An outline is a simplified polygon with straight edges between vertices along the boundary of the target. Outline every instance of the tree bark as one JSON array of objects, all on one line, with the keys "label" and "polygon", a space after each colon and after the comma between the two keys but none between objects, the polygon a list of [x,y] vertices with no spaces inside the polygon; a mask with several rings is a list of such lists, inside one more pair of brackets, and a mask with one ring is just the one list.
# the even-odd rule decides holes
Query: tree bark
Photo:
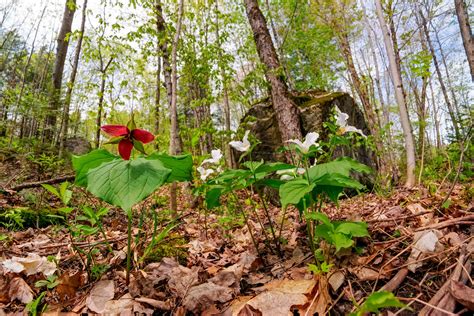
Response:
[{"label": "tree bark", "polygon": [[[379,22],[382,29],[383,37],[385,46],[389,60],[389,68],[392,75],[392,79],[395,90],[395,95],[399,109],[401,123],[404,135],[405,143],[407,166],[405,187],[413,187],[415,183],[415,173],[414,173],[416,164],[415,151],[415,146],[409,116],[404,93],[400,68],[401,68],[399,63],[397,63],[397,58],[388,28],[383,15],[382,5],[380,0],[375,0],[376,11]],[[393,38],[396,34],[391,34]]]},{"label": "tree bark", "polygon": [[65,8],[62,22],[59,34],[57,40],[56,58],[53,75],[53,86],[50,98],[49,107],[45,122],[44,141],[51,142],[54,138],[55,128],[58,114],[57,112],[60,107],[60,97],[63,73],[65,61],[67,54],[69,42],[66,38],[71,31],[72,24],[76,6],[76,0],[65,0]]},{"label": "tree bark", "polygon": [[421,10],[419,12],[420,19],[421,17],[422,26],[430,52],[432,56],[433,62],[443,96],[454,128],[455,136],[457,140],[461,140],[461,136],[457,118],[457,116],[449,98],[448,94],[441,72],[439,65],[431,39],[427,25],[427,22]]},{"label": "tree bark", "polygon": [[[154,131],[155,135],[159,135],[160,123],[160,108],[161,90],[160,92],[161,84],[160,76],[161,70],[161,60],[160,56],[157,56],[157,60],[156,81],[155,94],[154,123]],[[159,150],[159,147],[158,142],[155,142],[155,149]]]},{"label": "tree bark", "polygon": [[100,136],[102,121],[103,105],[105,89],[106,81],[107,76],[106,75],[108,69],[112,62],[114,58],[112,56],[109,60],[105,66],[104,65],[103,58],[99,50],[100,58],[100,65],[101,83],[100,87],[99,96],[98,110],[96,120],[96,131],[95,148],[99,148],[100,144]]},{"label": "tree bark", "polygon": [[[170,144],[169,151],[171,155],[176,155],[182,153],[182,145],[179,130],[179,125],[177,109],[177,52],[179,41],[181,31],[184,7],[184,0],[180,0],[179,3],[177,24],[175,33],[172,44],[171,61],[171,88],[170,117],[171,124],[170,137]],[[170,207],[175,216],[177,216],[177,183],[173,181],[170,191]]]},{"label": "tree bark", "polygon": [[246,11],[249,22],[252,29],[254,38],[256,45],[258,54],[261,61],[266,66],[265,75],[267,80],[270,84],[270,92],[274,111],[275,111],[278,124],[284,143],[290,139],[301,139],[302,137],[299,115],[299,110],[297,106],[290,96],[287,85],[284,79],[284,72],[280,63],[268,29],[266,21],[259,7],[257,0],[245,0]]},{"label": "tree bark", "polygon": [[471,73],[472,81],[474,81],[474,37],[470,26],[466,3],[462,0],[455,0],[454,2],[457,16],[464,47],[470,69]]},{"label": "tree bark", "polygon": [[67,90],[64,105],[62,121],[60,134],[59,139],[59,156],[61,157],[63,153],[65,140],[66,140],[69,126],[69,115],[72,92],[74,87],[78,66],[79,64],[85,26],[87,5],[88,0],[84,0],[83,4],[82,13],[82,17],[79,36],[77,41],[73,63],[69,81],[67,86]]}]

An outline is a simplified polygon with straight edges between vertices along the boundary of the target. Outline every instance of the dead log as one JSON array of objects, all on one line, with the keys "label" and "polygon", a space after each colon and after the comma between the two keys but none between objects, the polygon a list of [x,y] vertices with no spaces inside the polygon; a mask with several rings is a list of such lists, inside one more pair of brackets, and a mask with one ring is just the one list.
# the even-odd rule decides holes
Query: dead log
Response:
[{"label": "dead log", "polygon": [[66,175],[59,177],[40,181],[23,183],[19,185],[7,189],[3,189],[7,192],[11,192],[12,193],[20,191],[24,189],[38,187],[42,185],[43,184],[55,184],[67,181],[72,181],[75,179],[75,175]]}]

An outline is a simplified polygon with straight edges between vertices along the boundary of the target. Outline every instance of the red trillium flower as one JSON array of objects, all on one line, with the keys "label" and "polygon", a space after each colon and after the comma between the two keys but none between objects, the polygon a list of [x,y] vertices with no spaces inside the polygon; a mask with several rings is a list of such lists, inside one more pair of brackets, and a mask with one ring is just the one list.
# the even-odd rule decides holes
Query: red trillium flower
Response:
[{"label": "red trillium flower", "polygon": [[122,125],[105,125],[100,128],[107,134],[114,137],[107,143],[114,144],[118,143],[118,148],[120,156],[125,160],[129,160],[133,147],[143,153],[144,153],[144,149],[142,144],[146,144],[152,142],[154,139],[154,135],[149,132],[145,130],[133,128],[134,129],[129,129],[129,127]]}]

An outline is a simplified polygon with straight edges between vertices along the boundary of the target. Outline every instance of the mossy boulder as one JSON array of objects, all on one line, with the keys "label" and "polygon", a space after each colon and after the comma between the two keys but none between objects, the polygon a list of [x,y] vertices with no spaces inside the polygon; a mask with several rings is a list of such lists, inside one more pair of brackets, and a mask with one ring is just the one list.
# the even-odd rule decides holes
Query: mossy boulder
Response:
[{"label": "mossy boulder", "polygon": [[[367,135],[371,135],[363,114],[353,99],[348,93],[342,92],[333,92],[311,91],[309,92],[294,94],[293,98],[300,110],[300,117],[302,130],[302,134],[305,135],[309,132],[316,132],[320,133],[320,138],[325,139],[327,137],[322,123],[329,121],[334,112],[335,105],[342,111],[349,115],[348,124],[360,129]],[[265,98],[252,106],[241,120],[240,128],[245,129],[249,129],[254,136],[261,142],[252,153],[252,160],[264,159],[266,161],[274,161],[283,160],[283,154],[277,150],[283,145],[281,135],[279,131],[275,113],[272,106],[270,98]],[[374,152],[368,148],[364,147],[341,147],[334,151],[334,157],[349,156],[365,164],[374,169],[376,168],[375,157]],[[235,157],[239,158],[239,153],[235,152]]]}]

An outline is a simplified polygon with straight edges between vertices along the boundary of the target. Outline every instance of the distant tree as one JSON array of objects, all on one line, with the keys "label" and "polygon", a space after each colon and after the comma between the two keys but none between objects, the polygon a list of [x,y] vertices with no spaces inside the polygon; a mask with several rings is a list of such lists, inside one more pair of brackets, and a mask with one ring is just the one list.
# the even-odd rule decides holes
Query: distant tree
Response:
[{"label": "distant tree", "polygon": [[464,47],[471,73],[472,81],[474,81],[474,36],[473,36],[469,21],[469,17],[466,4],[463,0],[455,0],[454,2],[462,38]]}]

